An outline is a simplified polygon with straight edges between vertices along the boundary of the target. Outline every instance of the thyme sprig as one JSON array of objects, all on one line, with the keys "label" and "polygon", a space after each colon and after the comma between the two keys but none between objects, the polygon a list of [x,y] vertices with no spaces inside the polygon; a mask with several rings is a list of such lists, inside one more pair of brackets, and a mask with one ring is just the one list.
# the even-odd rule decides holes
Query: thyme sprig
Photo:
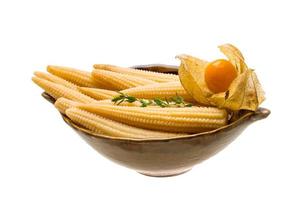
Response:
[{"label": "thyme sprig", "polygon": [[112,99],[112,103],[113,102],[118,105],[124,102],[128,102],[131,103],[135,102],[139,102],[141,103],[141,107],[146,107],[150,105],[157,105],[161,107],[191,107],[192,105],[193,104],[187,103],[186,103],[182,97],[176,94],[177,95],[168,99],[166,98],[163,100],[159,98],[156,98],[152,100],[148,99],[143,99],[137,98],[133,96],[130,96],[121,92],[118,93],[121,94],[117,96]]}]

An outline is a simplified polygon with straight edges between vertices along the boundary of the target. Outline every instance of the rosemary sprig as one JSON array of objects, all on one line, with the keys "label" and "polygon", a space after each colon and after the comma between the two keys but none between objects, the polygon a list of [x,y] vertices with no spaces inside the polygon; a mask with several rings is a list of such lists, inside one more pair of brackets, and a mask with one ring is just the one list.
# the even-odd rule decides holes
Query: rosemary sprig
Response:
[{"label": "rosemary sprig", "polygon": [[112,103],[113,102],[118,105],[122,103],[123,102],[127,102],[131,103],[135,102],[139,102],[141,103],[141,107],[146,107],[150,105],[157,105],[161,107],[184,107],[190,107],[193,105],[189,103],[186,103],[182,97],[176,94],[177,95],[169,99],[165,98],[165,100],[159,99],[161,98],[156,98],[152,100],[145,99],[141,99],[131,96],[128,95],[121,92],[118,93],[121,94],[117,96],[112,99]]}]

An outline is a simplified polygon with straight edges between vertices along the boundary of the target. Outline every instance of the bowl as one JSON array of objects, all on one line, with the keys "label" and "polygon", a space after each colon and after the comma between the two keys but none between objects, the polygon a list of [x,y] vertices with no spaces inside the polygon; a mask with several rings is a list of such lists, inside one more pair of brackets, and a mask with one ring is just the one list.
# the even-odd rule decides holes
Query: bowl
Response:
[{"label": "bowl", "polygon": [[[259,108],[255,111],[240,111],[235,118],[230,120],[228,125],[211,131],[168,139],[124,139],[103,135],[97,135],[75,123],[66,116],[62,114],[63,120],[78,133],[81,137],[85,141],[101,154],[112,161],[126,167],[134,170],[144,175],[158,177],[164,177],[178,175],[188,171],[194,166],[211,157],[222,150],[243,132],[248,126],[254,122],[265,118],[270,114],[270,110],[263,108]],[[151,71],[177,74],[177,66],[159,65],[143,65],[141,66],[134,66],[134,68],[143,69]],[[54,99],[46,93],[43,93],[42,96],[54,104]]]}]

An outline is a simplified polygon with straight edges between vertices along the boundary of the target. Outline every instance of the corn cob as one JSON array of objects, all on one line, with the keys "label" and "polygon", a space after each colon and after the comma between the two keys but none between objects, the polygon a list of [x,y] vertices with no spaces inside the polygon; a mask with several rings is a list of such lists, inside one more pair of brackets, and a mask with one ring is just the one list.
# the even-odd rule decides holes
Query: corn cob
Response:
[{"label": "corn cob", "polygon": [[[89,96],[97,100],[100,100],[96,103],[102,103],[110,105],[117,105],[116,103],[112,102],[112,99],[120,94],[114,91],[102,89],[93,88],[79,87],[78,86],[78,90],[84,94]],[[175,92],[168,94],[164,93],[160,93],[159,95],[154,94],[151,96],[147,96],[147,91],[144,92],[146,92],[144,96],[142,92],[141,94],[142,98],[148,97],[153,98],[166,98],[175,96],[176,94]],[[137,101],[128,103],[130,102],[123,101],[121,104],[118,105],[123,106],[136,106],[140,107],[142,105],[141,102]],[[193,102],[191,97],[187,98],[187,95],[183,95],[181,96],[188,100],[190,101],[188,102]],[[158,105],[152,104],[151,105],[147,105],[152,107]],[[179,92],[178,95],[181,95],[181,92]],[[144,86],[139,86],[142,87]]]},{"label": "corn cob", "polygon": [[110,99],[111,99],[115,96],[119,95],[120,94],[114,91],[102,89],[95,88],[81,87],[79,88],[78,88],[81,93],[82,91],[82,93],[91,97],[97,100]]},{"label": "corn cob", "polygon": [[[113,103],[111,99],[106,99],[104,100],[100,100],[95,103],[100,104],[110,105],[121,106],[128,106],[137,107],[141,107],[142,104],[141,103],[136,101],[137,102],[127,102],[125,101],[120,104],[119,105],[114,102]],[[148,105],[152,107],[156,105]]]},{"label": "corn cob", "polygon": [[93,70],[92,75],[93,76],[95,80],[100,80],[104,82],[105,84],[110,85],[116,90],[121,90],[125,89],[142,85],[152,84],[157,83],[153,81],[148,79],[142,78],[136,76],[118,73],[105,70]]},{"label": "corn cob", "polygon": [[34,71],[34,75],[40,78],[56,83],[64,86],[74,90],[77,90],[78,85],[77,87],[75,84],[74,84],[59,77],[54,75],[42,72],[37,72],[39,71],[35,72]]},{"label": "corn cob", "polygon": [[[61,113],[65,113],[66,109],[73,107],[75,107],[81,105],[82,103],[75,101],[67,99],[63,97],[59,97],[55,102],[55,106]],[[105,100],[102,100],[93,102],[99,105],[117,105],[109,99]],[[133,102],[131,103],[127,102],[124,102],[118,106],[132,106],[139,107],[142,105],[138,102]]]},{"label": "corn cob", "polygon": [[138,107],[118,106],[110,105],[84,104],[79,106],[79,108],[102,116],[111,119],[130,125],[142,128],[164,131],[179,132],[184,132],[193,133],[205,131],[215,129],[225,125],[227,122],[227,111],[220,109],[211,107],[171,108],[165,107],[167,108],[149,107],[146,108]]},{"label": "corn cob", "polygon": [[106,135],[110,136],[126,138],[143,139],[168,138],[181,136],[186,134],[162,132],[142,129],[130,126],[108,119],[102,117],[80,109],[76,108],[71,108],[66,110],[66,114],[71,120],[88,129],[96,135]]},{"label": "corn cob", "polygon": [[100,69],[107,70],[119,73],[137,76],[144,78],[145,78],[158,82],[162,82],[179,81],[179,77],[177,75],[171,74],[161,73],[157,72],[153,72],[144,70],[129,68],[125,68],[112,65],[104,64],[95,64],[94,67],[96,69]]},{"label": "corn cob", "polygon": [[95,81],[91,75],[91,73],[89,72],[84,71],[71,68],[67,67],[55,66],[50,65],[47,67],[47,71],[52,74],[62,78],[75,84],[82,87],[86,87],[105,88],[110,88],[102,82],[100,81],[102,80]]},{"label": "corn cob", "polygon": [[124,90],[121,91],[122,93],[133,96],[137,98],[143,98],[147,99],[162,98],[162,99],[169,98],[173,97],[177,95],[182,97],[185,101],[191,102],[195,102],[195,101],[184,89],[179,81],[175,82],[159,83],[148,85],[140,86],[131,88]]},{"label": "corn cob", "polygon": [[[137,98],[150,99],[159,98],[163,99],[167,98],[167,99],[175,96],[178,95],[184,98],[184,100],[190,102],[194,102],[193,98],[188,94],[186,93],[184,89],[181,85],[180,82],[170,82],[168,83],[159,83],[143,86],[139,86],[124,90],[120,91],[123,93],[127,95],[131,95]],[[120,94],[114,91],[102,89],[92,88],[81,87],[80,86],[79,91],[97,100],[100,100],[111,99],[116,96],[120,95]],[[123,103],[119,105],[124,105],[125,101]],[[136,105],[141,105],[140,103]]]},{"label": "corn cob", "polygon": [[34,82],[43,89],[50,95],[54,98],[57,99],[61,97],[65,97],[65,98],[79,102],[86,103],[91,103],[97,101],[90,97],[83,94],[78,91],[65,87],[65,86],[54,83],[47,80],[36,77],[32,77],[33,82]]},{"label": "corn cob", "polygon": [[[129,102],[123,101],[122,103],[118,104],[114,102],[113,103],[111,99],[106,99],[104,100],[100,100],[95,103],[100,104],[111,105],[120,106],[124,106],[137,107],[141,107],[142,105],[142,103],[138,101],[133,102]],[[146,106],[148,107],[159,107],[158,105],[152,104],[150,105]]]},{"label": "corn cob", "polygon": [[[63,97],[59,97],[55,102],[55,106],[61,113],[65,114],[65,111],[70,108],[79,106],[83,103],[80,103],[76,101],[70,100]],[[115,103],[110,100],[106,99],[108,100],[101,100],[94,103],[105,105],[115,105]],[[137,102],[130,103],[126,102],[124,102],[119,106],[139,106],[141,105]]]},{"label": "corn cob", "polygon": [[55,103],[56,104],[54,104],[57,109],[62,113],[65,114],[65,111],[70,108],[75,107],[80,105],[80,103],[75,101],[70,100],[63,97],[59,98],[58,98]]},{"label": "corn cob", "polygon": [[[55,107],[62,113],[65,113],[65,110],[69,108],[78,106],[82,104],[82,103],[75,101],[67,99],[63,97],[61,97],[57,99],[55,103]],[[125,102],[121,103],[123,104],[117,105],[109,99],[105,100],[101,100],[93,102],[99,105],[108,105],[125,106],[129,106],[140,107],[141,105],[141,103],[137,102],[131,102],[133,103]],[[154,107],[158,107],[156,106],[151,106]]]}]

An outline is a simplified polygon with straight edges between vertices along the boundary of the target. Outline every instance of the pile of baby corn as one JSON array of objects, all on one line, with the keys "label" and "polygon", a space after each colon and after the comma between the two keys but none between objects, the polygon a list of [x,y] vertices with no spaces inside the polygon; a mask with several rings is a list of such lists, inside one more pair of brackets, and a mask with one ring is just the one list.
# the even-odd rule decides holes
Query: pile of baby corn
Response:
[{"label": "pile of baby corn", "polygon": [[[103,64],[95,64],[93,72],[88,72],[67,67],[55,66],[47,66],[48,73],[44,72],[35,72],[32,80],[46,92],[56,100],[55,107],[62,113],[66,115],[75,123],[96,135],[138,139],[172,138],[195,133],[199,133],[219,128],[227,124],[227,114],[226,110],[213,107],[206,107],[197,105],[191,96],[185,91],[180,82],[178,75],[161,73]],[[194,106],[188,107],[162,107],[155,105],[145,107],[141,107],[140,102],[125,102],[117,104],[111,100],[121,93],[139,98],[148,99],[160,98],[167,99],[177,95],[183,98],[186,102],[190,102]]]}]

